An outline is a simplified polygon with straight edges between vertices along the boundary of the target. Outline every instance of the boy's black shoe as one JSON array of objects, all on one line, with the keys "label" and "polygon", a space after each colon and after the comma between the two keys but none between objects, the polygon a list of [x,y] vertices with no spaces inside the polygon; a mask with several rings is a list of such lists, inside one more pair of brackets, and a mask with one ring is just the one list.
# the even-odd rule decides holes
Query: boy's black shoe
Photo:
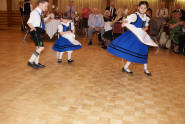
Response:
[{"label": "boy's black shoe", "polygon": [[38,64],[34,64],[39,68],[45,68],[46,66],[39,63]]},{"label": "boy's black shoe", "polygon": [[38,69],[38,67],[39,66],[35,65],[35,63],[28,62],[28,66],[29,66],[35,69]]}]

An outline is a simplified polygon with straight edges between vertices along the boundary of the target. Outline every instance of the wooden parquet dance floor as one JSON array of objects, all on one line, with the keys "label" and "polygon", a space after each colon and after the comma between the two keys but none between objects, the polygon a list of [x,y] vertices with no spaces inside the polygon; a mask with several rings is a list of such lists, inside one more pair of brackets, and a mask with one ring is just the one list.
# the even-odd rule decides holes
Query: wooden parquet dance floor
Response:
[{"label": "wooden parquet dance floor", "polygon": [[83,48],[74,52],[71,57],[76,61],[70,65],[66,62],[67,57],[65,53],[63,64],[57,64],[56,53],[51,49],[54,42],[50,41],[45,42],[45,50],[41,56],[41,63],[48,66],[44,69],[35,70],[27,66],[27,61],[33,52],[34,50],[34,46],[29,37],[26,42],[23,42],[24,33],[21,32],[19,27],[12,27],[14,28],[0,29],[0,94],[0,124],[185,124],[185,56],[181,55],[176,55],[168,50],[151,48],[149,54],[149,69],[152,73],[152,77],[147,77],[143,71],[143,65],[134,64],[130,67],[134,73],[133,75],[129,75],[120,71],[125,61],[110,54],[100,47],[96,37],[92,46],[87,45],[87,38],[79,37],[78,40],[83,44]]}]

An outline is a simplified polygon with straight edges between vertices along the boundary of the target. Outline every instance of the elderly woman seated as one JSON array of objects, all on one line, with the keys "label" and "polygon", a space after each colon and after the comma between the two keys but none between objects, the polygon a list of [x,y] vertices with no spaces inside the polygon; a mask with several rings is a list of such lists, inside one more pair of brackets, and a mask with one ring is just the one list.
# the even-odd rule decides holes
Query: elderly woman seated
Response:
[{"label": "elderly woman seated", "polygon": [[104,33],[104,22],[103,15],[99,13],[99,11],[96,7],[95,9],[94,7],[93,12],[94,13],[90,14],[88,22],[88,27],[89,25],[88,31],[88,35],[89,41],[88,45],[92,45],[92,36],[93,32],[99,32],[101,33],[101,37],[103,40],[103,37],[102,37]]},{"label": "elderly woman seated", "polygon": [[174,44],[174,49],[172,50],[176,53],[179,53],[179,43],[180,45],[179,37],[184,34],[183,30],[182,30],[184,23],[185,22],[181,20],[181,17],[182,15],[180,11],[174,11],[173,14],[174,15],[170,21],[169,20],[170,27],[169,25],[170,31],[169,37],[170,39]]}]

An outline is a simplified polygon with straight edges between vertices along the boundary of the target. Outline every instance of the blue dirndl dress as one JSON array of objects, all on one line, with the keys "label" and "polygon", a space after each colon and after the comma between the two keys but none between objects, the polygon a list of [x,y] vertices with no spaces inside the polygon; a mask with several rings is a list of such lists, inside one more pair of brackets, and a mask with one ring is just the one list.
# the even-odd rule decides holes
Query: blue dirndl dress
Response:
[{"label": "blue dirndl dress", "polygon": [[[119,57],[124,59],[128,61],[130,61],[136,63],[145,64],[147,63],[148,55],[148,46],[142,43],[131,31],[127,31],[117,38],[111,42],[107,48],[107,51],[112,54]],[[136,22],[132,23],[134,25],[138,28],[143,28],[146,22],[147,21],[143,21],[139,15],[137,13],[137,18]]]},{"label": "blue dirndl dress", "polygon": [[[83,46],[79,45],[76,45],[72,44],[69,40],[61,36],[60,36],[58,40],[56,42],[53,47],[53,51],[54,50],[58,52],[63,52],[75,50],[79,49]],[[62,24],[63,28],[63,32],[69,31],[73,31],[71,29],[71,24],[70,22],[69,27],[66,26]]]}]

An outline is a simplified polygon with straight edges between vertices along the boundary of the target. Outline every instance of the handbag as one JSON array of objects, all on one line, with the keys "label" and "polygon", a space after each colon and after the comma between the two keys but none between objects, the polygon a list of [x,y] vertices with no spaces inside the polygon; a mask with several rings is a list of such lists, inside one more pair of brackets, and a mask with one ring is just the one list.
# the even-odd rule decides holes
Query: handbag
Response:
[{"label": "handbag", "polygon": [[114,23],[113,29],[113,33],[118,34],[122,34],[123,33],[123,29],[120,22],[115,22],[117,23]]}]

